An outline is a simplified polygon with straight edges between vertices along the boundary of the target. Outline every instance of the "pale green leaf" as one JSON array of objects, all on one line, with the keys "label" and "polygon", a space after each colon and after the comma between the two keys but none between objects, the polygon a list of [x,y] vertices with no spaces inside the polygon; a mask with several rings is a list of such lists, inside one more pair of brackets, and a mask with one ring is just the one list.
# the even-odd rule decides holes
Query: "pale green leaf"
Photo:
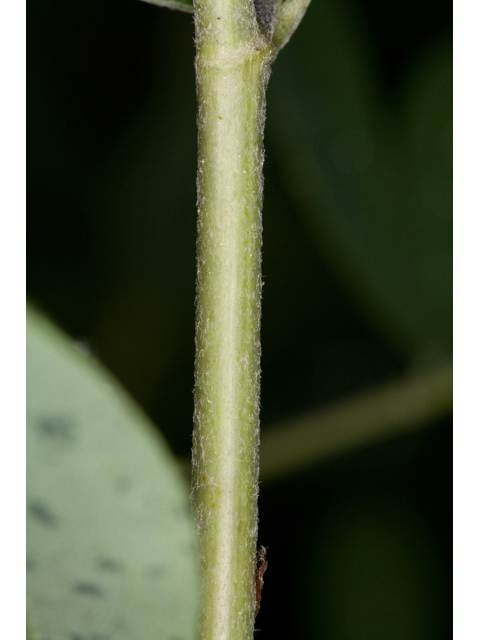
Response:
[{"label": "pale green leaf", "polygon": [[451,256],[452,181],[451,43],[447,37],[422,52],[415,64],[413,78],[408,73],[396,92],[384,92],[371,47],[372,43],[357,7],[347,0],[324,0],[311,4],[298,36],[290,43],[288,55],[279,57],[269,88],[269,126],[274,144],[279,149],[285,187],[315,235],[322,253],[362,309],[367,321],[375,324],[406,357],[435,353],[449,357],[451,350],[452,307]]},{"label": "pale green leaf", "polygon": [[37,313],[30,312],[27,323],[27,591],[28,623],[34,640],[174,640],[194,640],[198,580],[193,527],[189,510],[188,490],[172,455],[146,419],[113,379],[91,358],[77,351],[69,340]]},{"label": "pale green leaf", "polygon": [[145,2],[159,6],[164,7],[175,10],[192,13],[194,12],[193,0],[142,0]]}]

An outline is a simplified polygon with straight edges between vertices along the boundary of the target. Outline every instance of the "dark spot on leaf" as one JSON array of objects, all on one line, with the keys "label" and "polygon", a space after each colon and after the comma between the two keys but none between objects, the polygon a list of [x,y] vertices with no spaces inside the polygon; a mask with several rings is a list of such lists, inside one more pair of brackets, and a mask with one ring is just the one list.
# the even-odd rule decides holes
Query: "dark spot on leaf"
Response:
[{"label": "dark spot on leaf", "polygon": [[126,621],[123,617],[113,618],[114,626],[115,624],[115,629],[120,630],[126,629],[128,625],[127,625]]},{"label": "dark spot on leaf", "polygon": [[128,491],[132,488],[133,484],[131,478],[128,476],[122,475],[124,476],[119,476],[115,481],[114,487],[116,491],[123,493]]},{"label": "dark spot on leaf", "polygon": [[95,562],[98,569],[103,572],[109,572],[113,573],[124,570],[124,566],[121,562],[111,558],[104,557],[102,558],[97,558]]},{"label": "dark spot on leaf", "polygon": [[38,420],[38,427],[42,435],[61,441],[69,441],[73,439],[73,424],[71,420],[61,417],[49,417]]},{"label": "dark spot on leaf", "polygon": [[166,569],[166,565],[156,564],[151,564],[145,568],[145,576],[149,578],[157,578],[161,576],[165,573]]},{"label": "dark spot on leaf", "polygon": [[38,501],[35,501],[29,504],[29,511],[31,515],[44,525],[52,527],[56,527],[58,524],[57,518],[53,514],[46,505]]},{"label": "dark spot on leaf", "polygon": [[75,633],[71,633],[69,639],[72,640],[109,640],[109,637],[104,635],[97,634],[95,633],[89,636],[86,636],[81,634]]},{"label": "dark spot on leaf", "polygon": [[26,560],[26,571],[28,572],[34,570],[36,566],[36,562],[32,559],[27,557]]},{"label": "dark spot on leaf", "polygon": [[76,583],[74,586],[74,591],[83,595],[89,595],[97,597],[105,595],[102,589],[96,585],[92,583]]}]

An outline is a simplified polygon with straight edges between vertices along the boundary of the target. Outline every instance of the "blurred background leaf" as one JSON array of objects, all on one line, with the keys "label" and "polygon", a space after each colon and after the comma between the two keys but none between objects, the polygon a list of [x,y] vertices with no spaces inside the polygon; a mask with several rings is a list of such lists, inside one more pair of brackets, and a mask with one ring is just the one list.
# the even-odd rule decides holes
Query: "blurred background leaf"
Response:
[{"label": "blurred background leaf", "polygon": [[75,351],[73,344],[37,313],[30,312],[28,318],[27,360],[28,368],[27,388],[28,466],[27,501],[27,593],[29,629],[33,638],[125,638],[171,638],[194,639],[196,632],[196,607],[198,582],[192,517],[189,510],[188,489],[167,447],[116,383],[90,358]]},{"label": "blurred background leaf", "polygon": [[322,249],[360,304],[367,319],[388,333],[389,340],[410,355],[449,353],[451,346],[451,251],[452,169],[451,165],[452,79],[451,40],[446,38],[422,55],[398,88],[395,102],[383,95],[369,49],[366,28],[347,4],[323,0],[312,4],[295,48],[271,79],[270,110],[272,145],[279,145],[284,181],[294,201],[298,202]]},{"label": "blurred background leaf", "polygon": [[[300,425],[303,413],[322,411],[378,388],[398,376],[420,373],[449,359],[451,343],[450,161],[451,3],[426,0],[387,4],[374,0],[313,0],[301,26],[274,65],[267,96],[263,271],[265,280],[262,325],[262,428],[271,438],[280,424]],[[29,151],[28,290],[30,297],[73,337],[87,342],[98,358],[117,376],[162,431],[177,456],[189,457],[191,442],[194,337],[196,118],[192,16],[129,0],[97,0],[93,2],[32,1],[29,6]],[[265,638],[328,634],[340,638],[372,628],[355,612],[349,630],[341,629],[353,606],[351,592],[360,589],[373,607],[377,580],[406,585],[417,578],[430,594],[423,621],[420,593],[413,589],[409,604],[402,593],[393,619],[411,615],[394,637],[450,638],[451,422],[447,409],[424,420],[422,430],[399,433],[387,440],[331,460],[325,458],[297,475],[260,485],[260,543],[268,547],[269,564],[257,626]],[[323,619],[324,578],[320,575],[326,556],[332,557],[326,575],[337,575],[331,614]],[[404,578],[397,558],[402,548],[418,558],[426,539],[433,552]],[[380,548],[370,591],[365,586],[365,570],[356,571],[362,550]],[[391,606],[380,599],[370,612],[386,635]],[[323,530],[343,532],[350,520],[359,542]],[[365,518],[377,532],[361,533]],[[339,563],[342,556],[350,558],[351,572]],[[406,526],[393,526],[409,513]],[[376,507],[381,486],[383,507]]]}]

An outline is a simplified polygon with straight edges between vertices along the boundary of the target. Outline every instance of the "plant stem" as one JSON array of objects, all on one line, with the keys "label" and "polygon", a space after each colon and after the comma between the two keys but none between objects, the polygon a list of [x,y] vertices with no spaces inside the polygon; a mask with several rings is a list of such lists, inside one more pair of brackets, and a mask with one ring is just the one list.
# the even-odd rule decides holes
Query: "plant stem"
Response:
[{"label": "plant stem", "polygon": [[200,614],[200,640],[247,640],[253,636],[255,604],[255,572],[257,523],[260,361],[261,264],[262,226],[261,219],[264,112],[266,87],[275,53],[288,41],[303,15],[309,0],[291,0],[287,13],[280,11],[281,32],[275,33],[278,0],[195,0],[196,69],[198,108],[198,221],[194,438],[192,469],[192,494],[198,531],[202,581],[202,598]]},{"label": "plant stem", "polygon": [[244,640],[252,637],[254,618],[254,593],[257,522],[260,349],[261,259],[261,224],[264,100],[273,48],[258,28],[252,3],[247,0],[198,0],[195,6],[197,56],[196,61],[199,141],[195,396],[193,467],[193,499],[198,530],[202,580],[202,598],[200,618],[200,637],[204,640]]},{"label": "plant stem", "polygon": [[311,0],[284,0],[280,5],[273,35],[273,45],[279,50],[286,45],[299,25],[309,5]]}]

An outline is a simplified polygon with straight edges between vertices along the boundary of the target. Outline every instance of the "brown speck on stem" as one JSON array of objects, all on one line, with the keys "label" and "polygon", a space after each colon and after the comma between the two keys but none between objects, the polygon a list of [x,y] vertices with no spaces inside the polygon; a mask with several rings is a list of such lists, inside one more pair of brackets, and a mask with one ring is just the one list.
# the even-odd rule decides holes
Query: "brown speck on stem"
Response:
[{"label": "brown speck on stem", "polygon": [[255,618],[258,614],[260,609],[261,596],[264,584],[263,576],[267,568],[268,564],[266,560],[266,549],[264,546],[260,546],[257,552],[256,580],[256,601]]}]

